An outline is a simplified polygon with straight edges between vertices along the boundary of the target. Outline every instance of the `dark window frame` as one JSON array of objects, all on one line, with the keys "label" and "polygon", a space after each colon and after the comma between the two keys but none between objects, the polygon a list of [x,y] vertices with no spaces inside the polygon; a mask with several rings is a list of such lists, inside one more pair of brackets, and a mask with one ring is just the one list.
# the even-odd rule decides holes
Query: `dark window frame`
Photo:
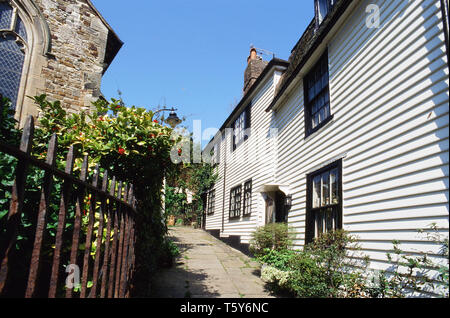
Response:
[{"label": "dark window frame", "polygon": [[[332,210],[336,219],[334,220],[335,224],[335,229],[342,229],[342,220],[343,216],[342,209],[343,198],[342,191],[342,159],[340,159],[307,175],[306,194],[306,217],[305,240],[305,244],[311,243],[314,239],[316,235],[316,225],[315,221],[317,213],[324,213],[324,210]],[[338,177],[337,188],[338,201],[335,205],[331,203],[324,206],[317,207],[313,207],[313,181],[315,177],[322,175],[337,169]]]},{"label": "dark window frame", "polygon": [[207,215],[212,215],[214,214],[215,204],[215,189],[212,190],[208,192],[207,201]]},{"label": "dark window frame", "polygon": [[[329,76],[328,53],[328,49],[324,53],[304,78],[303,82],[304,92],[305,135],[305,139],[309,136],[323,127],[335,117],[331,113],[330,93],[329,86]],[[314,97],[309,101],[309,88],[313,82],[315,87],[318,83],[317,78],[319,74],[321,75],[320,80],[322,83],[322,88],[316,93],[315,91]],[[327,114],[326,118],[322,119],[313,129],[312,125],[315,115],[322,116],[321,110],[328,113]],[[313,114],[313,109],[314,103],[320,101],[322,96],[323,103],[321,107],[319,107]],[[323,77],[326,73],[327,76],[326,85],[323,84]],[[326,65],[326,71],[322,72],[325,67]]]},{"label": "dark window frame", "polygon": [[[242,185],[238,185],[240,186],[233,187],[230,191],[229,212],[229,219],[239,219],[241,215],[242,199]],[[234,206],[234,208],[232,208],[232,203]],[[239,198],[239,200],[236,199]]]},{"label": "dark window frame", "polygon": [[[232,127],[233,129],[233,136],[232,149],[233,151],[245,141],[249,138],[249,134],[246,134],[246,130],[250,128],[251,128],[251,104],[249,104],[237,117],[233,123]],[[243,136],[240,140],[236,141],[236,131],[237,127],[236,125],[240,119],[241,117],[242,115],[243,117],[243,127],[238,127],[242,130]]]},{"label": "dark window frame", "polygon": [[[243,199],[243,217],[247,217],[251,215],[252,193],[252,179],[249,179],[251,180],[247,180],[244,184]],[[249,193],[250,195],[249,202],[247,202],[246,194]],[[248,214],[247,212],[246,214],[247,206],[249,211]]]}]

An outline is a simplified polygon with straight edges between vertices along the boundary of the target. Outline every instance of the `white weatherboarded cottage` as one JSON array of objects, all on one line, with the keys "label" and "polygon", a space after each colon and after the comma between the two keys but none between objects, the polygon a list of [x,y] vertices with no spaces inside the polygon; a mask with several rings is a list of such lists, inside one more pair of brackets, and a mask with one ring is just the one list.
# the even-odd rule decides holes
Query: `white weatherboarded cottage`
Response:
[{"label": "white weatherboarded cottage", "polygon": [[[405,1],[401,0],[333,0],[317,0],[315,17],[293,50],[288,63],[278,60],[270,62],[221,129],[223,137],[214,139],[207,147],[217,146],[219,180],[209,194],[205,228],[235,245],[245,248],[256,228],[269,222],[287,222],[296,232],[295,246],[300,248],[322,232],[340,227],[357,236],[364,253],[370,257],[372,268],[385,269],[388,265],[386,254],[392,248],[392,240],[398,240],[405,252],[430,252],[437,255],[440,246],[429,244],[418,232],[436,224],[441,233],[448,236],[449,226],[449,116],[448,3],[444,0]],[[251,133],[242,138],[241,129],[251,127]],[[226,133],[226,128],[233,129],[234,134]]]}]

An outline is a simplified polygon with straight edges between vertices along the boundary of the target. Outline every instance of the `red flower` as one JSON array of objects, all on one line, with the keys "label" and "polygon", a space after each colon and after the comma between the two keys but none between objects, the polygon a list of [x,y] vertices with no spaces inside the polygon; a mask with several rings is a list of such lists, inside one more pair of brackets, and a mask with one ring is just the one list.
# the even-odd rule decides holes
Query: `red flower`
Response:
[{"label": "red flower", "polygon": [[151,138],[155,138],[155,135],[153,133],[148,136]]},{"label": "red flower", "polygon": [[182,153],[182,149],[178,149],[178,154],[180,157]]},{"label": "red flower", "polygon": [[153,120],[154,123],[158,123],[158,120]]},{"label": "red flower", "polygon": [[120,147],[119,146],[118,152],[120,155],[124,155],[125,153],[125,149],[124,149]]}]

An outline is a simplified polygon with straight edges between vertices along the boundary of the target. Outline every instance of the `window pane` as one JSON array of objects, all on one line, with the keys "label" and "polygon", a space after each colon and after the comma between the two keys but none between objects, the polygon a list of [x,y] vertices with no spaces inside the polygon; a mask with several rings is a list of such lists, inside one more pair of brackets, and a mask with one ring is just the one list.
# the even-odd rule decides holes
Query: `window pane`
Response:
[{"label": "window pane", "polygon": [[329,103],[329,93],[327,89],[323,94],[324,94],[324,103]]},{"label": "window pane", "polygon": [[321,78],[322,84],[322,88],[326,87],[328,84],[329,80],[328,76],[328,72],[326,70],[325,72],[322,76],[322,80]]},{"label": "window pane", "polygon": [[23,22],[20,18],[21,17],[17,17],[16,26],[16,27],[15,31],[22,37],[24,41],[27,41],[27,35],[24,23]]},{"label": "window pane", "polygon": [[313,180],[313,208],[317,208],[320,207],[320,203],[321,191],[320,192],[321,186],[321,178],[320,176],[316,176]]},{"label": "window pane", "polygon": [[308,102],[309,102],[314,98],[315,94],[315,86],[312,82],[311,84],[311,87],[309,88],[308,95]]},{"label": "window pane", "polygon": [[331,204],[338,204],[339,200],[338,195],[338,173],[337,169],[335,169],[331,171],[330,176],[331,194]]},{"label": "window pane", "polygon": [[323,220],[323,215],[322,211],[317,211],[319,212],[315,213],[315,235],[316,239],[321,233],[322,235],[324,227]]},{"label": "window pane", "polygon": [[329,205],[330,204],[330,200],[329,181],[329,173],[327,172],[322,175],[322,197],[321,206]]},{"label": "window pane", "polygon": [[324,98],[323,94],[320,94],[317,99],[316,105],[320,108],[321,107],[324,105]]},{"label": "window pane", "polygon": [[326,232],[329,232],[333,230],[334,228],[333,211],[331,208],[327,208],[325,211],[325,228]]},{"label": "window pane", "polygon": [[324,108],[321,108],[319,112],[320,116],[319,117],[319,122],[320,124],[323,120],[324,122],[325,117],[325,113]]},{"label": "window pane", "polygon": [[24,54],[21,50],[20,45],[16,41],[16,36],[6,35],[0,37],[0,93],[12,101],[12,107],[15,108],[16,106],[19,88],[21,79],[24,60]]},{"label": "window pane", "polygon": [[329,109],[329,104],[325,104],[323,107],[323,119],[321,120],[324,120],[328,118],[330,114]]},{"label": "window pane", "polygon": [[0,29],[4,29],[9,30],[11,26],[11,22],[12,14],[13,11],[11,5],[10,7],[7,3],[1,2],[0,3]]},{"label": "window pane", "polygon": [[312,104],[312,109],[311,113],[314,115],[319,109],[320,108],[318,103],[316,99]]},{"label": "window pane", "polygon": [[315,93],[316,95],[320,92],[322,88],[321,85],[321,81],[317,81],[315,85]]},{"label": "window pane", "polygon": [[313,118],[312,121],[312,128],[314,129],[319,123],[319,115],[320,114],[316,113]]}]

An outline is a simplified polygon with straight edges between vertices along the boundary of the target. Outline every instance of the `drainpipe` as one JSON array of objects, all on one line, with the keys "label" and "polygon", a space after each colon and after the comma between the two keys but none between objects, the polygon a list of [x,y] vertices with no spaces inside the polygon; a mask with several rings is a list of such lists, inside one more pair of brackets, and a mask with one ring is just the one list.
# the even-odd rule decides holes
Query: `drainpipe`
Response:
[{"label": "drainpipe", "polygon": [[450,55],[449,38],[449,11],[449,7],[448,0],[440,0],[441,4],[442,19],[443,23],[443,28],[445,40],[446,49],[447,53],[447,63],[449,68],[450,68],[449,53]]},{"label": "drainpipe", "polygon": [[226,187],[225,189],[226,183],[226,175],[227,161],[226,157],[227,153],[227,149],[226,142],[227,138],[226,129],[225,132],[225,140],[224,163],[224,168],[223,187],[223,197],[222,216],[222,234],[224,231],[224,224],[225,206],[225,199]]}]

